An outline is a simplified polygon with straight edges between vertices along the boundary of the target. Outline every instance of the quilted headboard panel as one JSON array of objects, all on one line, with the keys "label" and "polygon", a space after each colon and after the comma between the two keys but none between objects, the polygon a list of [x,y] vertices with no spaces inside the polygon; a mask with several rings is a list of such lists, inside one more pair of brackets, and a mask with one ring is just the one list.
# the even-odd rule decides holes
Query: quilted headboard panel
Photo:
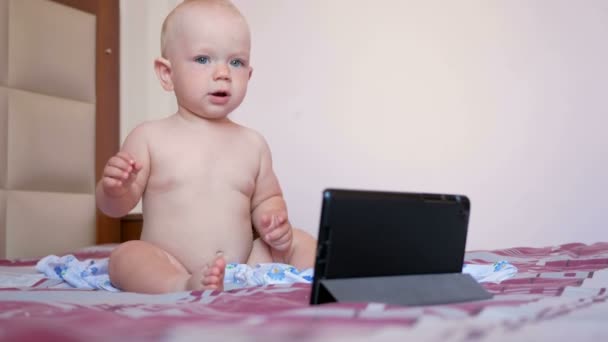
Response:
[{"label": "quilted headboard panel", "polygon": [[65,252],[95,242],[95,202],[94,197],[95,173],[95,16],[91,14],[46,0],[0,0],[0,257],[26,257]]}]

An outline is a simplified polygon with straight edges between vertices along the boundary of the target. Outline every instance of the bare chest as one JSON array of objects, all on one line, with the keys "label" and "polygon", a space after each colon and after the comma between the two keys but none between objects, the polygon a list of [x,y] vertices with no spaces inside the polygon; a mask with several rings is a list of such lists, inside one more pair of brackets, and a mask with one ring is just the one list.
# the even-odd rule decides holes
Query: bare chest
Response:
[{"label": "bare chest", "polygon": [[184,134],[183,136],[177,136],[162,142],[150,148],[150,172],[146,191],[162,193],[175,191],[182,192],[214,192],[237,191],[250,198],[254,192],[256,179],[259,166],[259,156],[255,151],[255,149],[237,135],[228,135],[196,136]]}]

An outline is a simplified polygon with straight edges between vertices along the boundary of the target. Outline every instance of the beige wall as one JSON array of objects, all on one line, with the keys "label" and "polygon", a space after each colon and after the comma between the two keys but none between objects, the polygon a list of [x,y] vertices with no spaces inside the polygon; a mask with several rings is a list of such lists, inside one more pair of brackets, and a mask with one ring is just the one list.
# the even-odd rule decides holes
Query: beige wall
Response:
[{"label": "beige wall", "polygon": [[160,87],[153,70],[153,61],[159,55],[160,47],[160,29],[163,20],[167,13],[181,1],[177,0],[120,0],[120,23],[121,31],[120,42],[121,54],[120,58],[121,72],[120,76],[121,94],[120,108],[121,112],[121,141],[141,121],[152,118],[159,118],[176,111],[176,106],[171,94],[166,92]]},{"label": "beige wall", "polygon": [[[281,180],[294,223],[316,235],[322,188],[329,187],[464,193],[471,198],[473,206],[468,249],[529,245],[538,246],[568,242],[607,241],[608,206],[604,194],[608,187],[608,142],[604,131],[608,124],[606,93],[608,86],[608,13],[603,0],[543,0],[534,2],[403,0],[360,1],[344,0],[236,0],[238,6],[250,21],[253,37],[252,63],[255,68],[248,97],[232,118],[263,132],[272,147],[276,170]],[[176,1],[123,0],[121,70],[123,135],[142,119],[160,117],[175,110],[171,95],[163,93],[153,74],[152,62],[158,51],[158,33],[162,16]]]}]

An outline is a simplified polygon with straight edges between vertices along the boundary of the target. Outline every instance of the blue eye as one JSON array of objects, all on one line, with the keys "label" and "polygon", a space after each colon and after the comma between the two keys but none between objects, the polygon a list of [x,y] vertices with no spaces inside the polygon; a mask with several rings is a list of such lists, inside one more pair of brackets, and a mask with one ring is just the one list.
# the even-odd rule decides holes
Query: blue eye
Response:
[{"label": "blue eye", "polygon": [[241,67],[245,65],[245,64],[242,60],[238,59],[236,59],[231,61],[230,60],[230,65],[236,67]]},{"label": "blue eye", "polygon": [[200,64],[208,64],[210,60],[209,57],[205,56],[201,56],[196,58],[195,57],[195,62],[199,63]]}]

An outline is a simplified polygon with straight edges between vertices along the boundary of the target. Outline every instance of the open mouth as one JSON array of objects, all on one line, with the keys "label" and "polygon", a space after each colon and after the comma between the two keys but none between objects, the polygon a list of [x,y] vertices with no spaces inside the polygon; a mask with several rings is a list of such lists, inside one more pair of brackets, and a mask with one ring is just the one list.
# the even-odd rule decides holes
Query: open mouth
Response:
[{"label": "open mouth", "polygon": [[230,95],[227,91],[217,91],[212,93],[211,94],[211,95],[219,97],[226,97]]}]

